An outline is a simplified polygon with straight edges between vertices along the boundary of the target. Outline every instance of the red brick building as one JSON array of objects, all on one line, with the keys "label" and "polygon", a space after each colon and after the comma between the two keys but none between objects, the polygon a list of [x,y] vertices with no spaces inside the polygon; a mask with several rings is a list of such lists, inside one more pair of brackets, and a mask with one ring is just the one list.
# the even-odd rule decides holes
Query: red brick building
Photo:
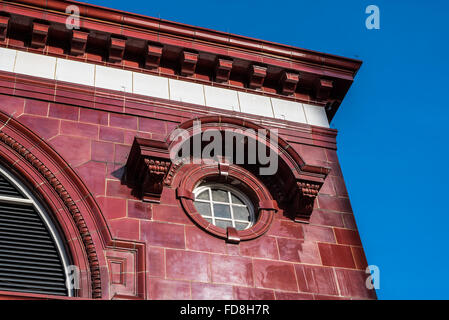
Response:
[{"label": "red brick building", "polygon": [[[338,161],[335,130],[328,127],[361,65],[360,61],[70,1],[19,0],[0,3],[0,298],[11,299],[23,298],[72,297],[103,299],[363,299],[377,297],[365,286],[367,264]],[[223,137],[227,131],[239,132],[232,150],[255,143],[259,148],[266,147],[276,154],[277,170],[271,174],[261,174],[264,163],[247,151],[240,163],[223,156],[211,162],[188,160],[174,161],[171,154],[177,141],[172,133],[181,130],[189,143],[210,130]],[[79,287],[65,289],[68,265],[80,271]],[[265,138],[253,133],[271,129]],[[268,140],[278,134],[276,149]],[[198,145],[202,152],[207,147],[204,142]]]}]

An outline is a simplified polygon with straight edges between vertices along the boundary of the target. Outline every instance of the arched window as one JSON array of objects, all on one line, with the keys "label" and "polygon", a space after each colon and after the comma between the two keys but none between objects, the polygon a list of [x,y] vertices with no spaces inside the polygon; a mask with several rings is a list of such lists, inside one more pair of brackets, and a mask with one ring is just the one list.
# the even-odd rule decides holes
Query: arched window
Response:
[{"label": "arched window", "polygon": [[73,290],[67,288],[66,281],[69,259],[56,227],[44,208],[27,188],[4,167],[0,165],[0,291],[8,291],[32,293],[50,295],[73,296]]}]

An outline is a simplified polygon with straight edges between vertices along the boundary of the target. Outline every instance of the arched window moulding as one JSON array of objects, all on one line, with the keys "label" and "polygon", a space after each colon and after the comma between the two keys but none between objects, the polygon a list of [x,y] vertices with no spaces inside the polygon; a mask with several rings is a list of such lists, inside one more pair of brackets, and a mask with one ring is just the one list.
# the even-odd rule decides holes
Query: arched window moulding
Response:
[{"label": "arched window moulding", "polygon": [[[298,222],[308,223],[312,212],[315,199],[329,172],[330,168],[306,164],[297,152],[279,136],[275,151],[279,161],[279,168],[273,175],[264,177],[256,175],[258,180],[270,190],[274,199],[291,218]],[[174,187],[173,181],[182,179],[176,175],[185,164],[181,161],[173,162],[170,155],[173,147],[177,142],[169,138],[165,140],[135,138],[127,163],[125,180],[129,186],[133,188],[133,192],[144,200],[158,203],[164,187],[169,186]],[[182,129],[191,138],[198,134],[203,133],[207,130],[214,129],[220,132],[230,129],[241,130],[245,135],[246,129],[261,130],[266,129],[252,122],[238,118],[219,116],[206,116],[187,121],[179,125],[176,129]],[[238,167],[223,161],[219,160],[212,166],[216,172],[224,172]],[[246,139],[257,139],[257,142],[273,149],[269,142],[269,134],[261,138],[246,135]],[[179,198],[189,198],[185,195],[193,190],[185,189],[179,192],[185,194]],[[195,132],[195,122],[200,122],[201,126],[200,132]],[[254,174],[254,170],[248,166],[247,171]],[[201,172],[205,173],[206,168]]]},{"label": "arched window moulding", "polygon": [[[77,297],[84,299],[145,299],[147,294],[145,278],[146,271],[145,250],[145,242],[123,240],[112,238],[106,222],[98,205],[88,189],[75,172],[63,158],[43,140],[22,124],[0,111],[0,163],[11,171],[25,184],[34,191],[34,195],[47,206],[50,213],[61,229],[61,235],[64,239],[68,250],[72,258],[72,263],[78,267],[81,275]],[[120,283],[112,283],[111,263],[117,263],[133,268],[135,272],[126,275],[127,279]],[[23,296],[39,298],[47,298],[38,294],[23,294]],[[19,294],[7,293],[15,296]],[[0,294],[7,295],[6,291]]]}]

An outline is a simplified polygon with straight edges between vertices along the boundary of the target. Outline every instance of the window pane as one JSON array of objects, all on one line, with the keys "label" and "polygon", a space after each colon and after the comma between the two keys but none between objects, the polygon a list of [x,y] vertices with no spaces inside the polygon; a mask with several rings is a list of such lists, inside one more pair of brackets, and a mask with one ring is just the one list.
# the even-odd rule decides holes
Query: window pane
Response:
[{"label": "window pane", "polygon": [[244,223],[236,222],[235,224],[235,228],[238,230],[242,230],[246,229],[249,225],[249,223]]},{"label": "window pane", "polygon": [[233,205],[234,204],[239,204],[244,205],[244,203],[236,196],[232,193],[231,192],[231,197]]},{"label": "window pane", "polygon": [[206,190],[202,192],[196,196],[196,199],[207,200],[209,200],[209,192],[210,191]]},{"label": "window pane", "polygon": [[229,218],[230,220],[231,216],[230,209],[229,205],[219,204],[214,204],[214,216],[216,217]]},{"label": "window pane", "polygon": [[216,219],[215,222],[216,222],[216,226],[221,228],[225,229],[229,226],[232,227],[232,223],[231,221],[219,220]]},{"label": "window pane", "polygon": [[228,203],[229,202],[228,195],[227,191],[215,189],[212,189],[212,197],[214,201],[224,202]]},{"label": "window pane", "polygon": [[194,204],[197,210],[201,215],[206,216],[211,216],[210,204],[208,203],[201,202],[195,201]]},{"label": "window pane", "polygon": [[239,220],[250,221],[250,214],[248,208],[244,207],[237,206],[233,206],[234,219]]}]

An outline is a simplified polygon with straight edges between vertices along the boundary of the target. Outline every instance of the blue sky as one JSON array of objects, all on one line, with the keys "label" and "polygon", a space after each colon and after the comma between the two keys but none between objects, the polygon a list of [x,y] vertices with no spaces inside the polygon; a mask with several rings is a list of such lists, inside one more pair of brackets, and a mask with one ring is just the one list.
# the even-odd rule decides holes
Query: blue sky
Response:
[{"label": "blue sky", "polygon": [[[354,212],[369,264],[377,265],[380,269],[380,288],[377,292],[380,299],[449,299],[449,251],[446,244],[449,234],[448,186],[449,176],[446,166],[449,158],[447,121],[449,117],[448,103],[443,101],[448,89],[447,77],[449,69],[447,52],[449,48],[449,30],[447,19],[448,1],[425,1],[326,1],[322,0],[250,1],[235,0],[221,1],[186,1],[90,0],[85,2],[180,22],[363,60],[363,65],[331,125],[339,130],[338,152]],[[365,26],[365,8],[372,3],[380,8],[380,30],[368,30]]]}]

